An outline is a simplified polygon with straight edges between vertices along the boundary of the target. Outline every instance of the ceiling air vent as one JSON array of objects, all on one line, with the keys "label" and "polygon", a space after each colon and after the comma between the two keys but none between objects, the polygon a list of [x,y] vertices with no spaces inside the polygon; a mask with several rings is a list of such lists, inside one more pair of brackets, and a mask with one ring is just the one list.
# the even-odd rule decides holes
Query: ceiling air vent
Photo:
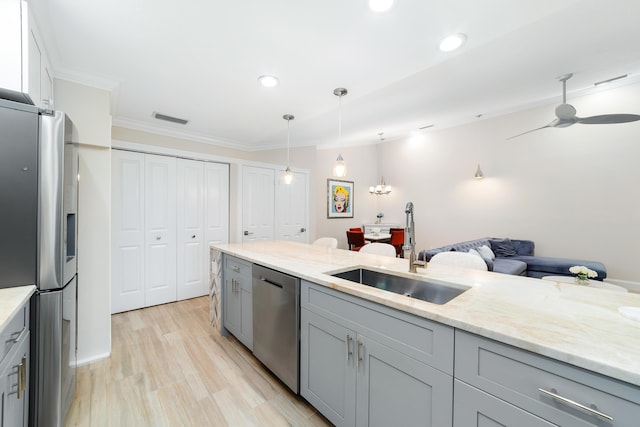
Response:
[{"label": "ceiling air vent", "polygon": [[152,112],[152,116],[157,119],[166,121],[183,125],[186,125],[188,122],[188,120],[183,119],[163,114],[156,112]]}]

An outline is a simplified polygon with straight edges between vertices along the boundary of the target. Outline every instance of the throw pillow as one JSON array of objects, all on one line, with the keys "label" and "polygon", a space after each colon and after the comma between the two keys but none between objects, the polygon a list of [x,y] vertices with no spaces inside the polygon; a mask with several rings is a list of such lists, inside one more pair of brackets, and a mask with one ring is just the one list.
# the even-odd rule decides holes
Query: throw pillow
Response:
[{"label": "throw pillow", "polygon": [[493,260],[490,258],[484,256],[475,249],[474,250],[473,248],[468,250],[468,253],[478,256],[483,259],[483,260],[487,266],[488,271],[493,271]]},{"label": "throw pillow", "polygon": [[493,239],[489,240],[491,247],[492,251],[495,253],[496,257],[508,257],[516,255],[517,253],[510,239],[506,238],[504,239]]},{"label": "throw pillow", "polygon": [[482,245],[476,249],[480,254],[483,258],[488,258],[492,260],[496,259],[495,258],[495,255],[491,249],[486,245]]}]

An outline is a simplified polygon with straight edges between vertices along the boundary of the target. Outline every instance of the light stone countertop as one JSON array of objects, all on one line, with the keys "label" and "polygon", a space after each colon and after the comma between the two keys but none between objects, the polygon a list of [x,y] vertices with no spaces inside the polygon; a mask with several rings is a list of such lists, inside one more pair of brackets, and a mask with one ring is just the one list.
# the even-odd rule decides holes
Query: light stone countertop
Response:
[{"label": "light stone countertop", "polygon": [[430,265],[425,269],[418,268],[418,276],[429,280],[469,286],[469,290],[443,305],[438,305],[351,282],[325,274],[360,266],[372,267],[410,277],[407,260],[283,241],[212,245],[213,249],[331,288],[527,350],[626,382],[640,386],[640,322],[623,317],[618,311],[619,306],[640,306],[640,295],[524,277],[434,265]]},{"label": "light stone countertop", "polygon": [[0,330],[3,330],[10,320],[16,313],[29,299],[36,289],[32,284],[28,286],[25,286],[0,289]]}]

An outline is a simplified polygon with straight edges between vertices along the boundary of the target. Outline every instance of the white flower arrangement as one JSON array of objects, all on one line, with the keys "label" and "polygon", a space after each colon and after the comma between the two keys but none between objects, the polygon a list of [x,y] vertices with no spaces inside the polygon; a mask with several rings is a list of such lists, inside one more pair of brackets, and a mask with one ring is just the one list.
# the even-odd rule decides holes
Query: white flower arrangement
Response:
[{"label": "white flower arrangement", "polygon": [[588,279],[595,278],[598,276],[597,272],[590,269],[584,266],[573,266],[568,269],[573,275],[574,273],[579,281],[587,281]]}]

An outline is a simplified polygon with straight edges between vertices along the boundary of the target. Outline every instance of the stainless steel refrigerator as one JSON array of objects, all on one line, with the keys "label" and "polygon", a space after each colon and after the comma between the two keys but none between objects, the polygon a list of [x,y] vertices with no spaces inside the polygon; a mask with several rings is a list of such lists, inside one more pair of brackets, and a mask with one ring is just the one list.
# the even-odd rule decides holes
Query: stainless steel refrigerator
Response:
[{"label": "stainless steel refrigerator", "polygon": [[31,300],[30,315],[31,338],[30,371],[30,407],[29,426],[62,426],[75,390],[77,354],[77,237],[78,151],[70,137],[72,125],[64,113],[38,109],[31,105],[0,99],[0,264],[0,288],[36,284],[37,290]]}]

